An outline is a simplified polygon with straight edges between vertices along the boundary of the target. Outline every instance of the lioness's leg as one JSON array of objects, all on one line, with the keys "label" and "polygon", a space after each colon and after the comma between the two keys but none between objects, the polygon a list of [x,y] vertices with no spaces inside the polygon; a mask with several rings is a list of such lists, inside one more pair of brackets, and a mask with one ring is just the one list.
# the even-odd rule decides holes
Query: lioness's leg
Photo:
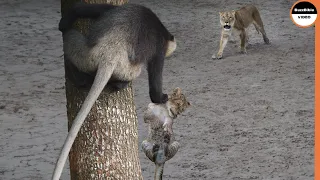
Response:
[{"label": "lioness's leg", "polygon": [[260,32],[259,28],[255,22],[253,22],[253,24],[258,34],[260,34]]},{"label": "lioness's leg", "polygon": [[254,21],[255,22],[253,22],[256,27],[261,33],[263,37],[264,42],[267,44],[271,43],[270,42],[263,27],[263,25],[259,25],[258,23]]},{"label": "lioness's leg", "polygon": [[235,31],[236,30],[233,30],[230,35],[230,37],[228,41],[228,42],[235,43],[236,43],[236,41],[235,37],[237,37],[237,35]]},{"label": "lioness's leg", "polygon": [[223,51],[227,43],[231,33],[226,33],[222,31],[222,33],[220,41],[219,50],[216,57],[218,59],[222,58]]},{"label": "lioness's leg", "polygon": [[248,43],[249,39],[248,33],[248,29],[245,30],[246,34],[246,43]]},{"label": "lioness's leg", "polygon": [[257,30],[258,29],[260,31],[263,37],[264,42],[267,44],[271,43],[270,42],[268,38],[267,37],[265,30],[264,31],[264,26],[262,20],[258,11],[256,11],[253,16],[254,21],[253,22],[253,23]]},{"label": "lioness's leg", "polygon": [[240,44],[240,48],[242,53],[246,53],[246,49],[245,45],[247,37],[246,38],[246,33],[245,29],[243,29],[240,34],[240,42],[241,40]]}]

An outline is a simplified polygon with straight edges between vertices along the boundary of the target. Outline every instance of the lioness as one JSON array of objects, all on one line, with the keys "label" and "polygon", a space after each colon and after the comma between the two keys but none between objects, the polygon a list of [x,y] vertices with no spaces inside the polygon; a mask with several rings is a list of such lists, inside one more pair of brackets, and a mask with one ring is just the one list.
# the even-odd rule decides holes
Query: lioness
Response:
[{"label": "lioness", "polygon": [[240,9],[235,11],[235,10],[223,12],[219,12],[220,16],[220,21],[222,30],[221,33],[220,45],[219,50],[217,54],[217,56],[213,55],[212,58],[218,58],[218,59],[222,58],[223,51],[225,47],[232,32],[236,32],[239,33],[240,37],[240,49],[242,53],[246,53],[246,48],[245,44],[248,39],[246,29],[250,24],[254,25],[258,33],[261,32],[263,39],[266,44],[270,44],[269,39],[268,39],[258,10],[255,6],[251,5],[246,5],[248,6],[243,7]]}]

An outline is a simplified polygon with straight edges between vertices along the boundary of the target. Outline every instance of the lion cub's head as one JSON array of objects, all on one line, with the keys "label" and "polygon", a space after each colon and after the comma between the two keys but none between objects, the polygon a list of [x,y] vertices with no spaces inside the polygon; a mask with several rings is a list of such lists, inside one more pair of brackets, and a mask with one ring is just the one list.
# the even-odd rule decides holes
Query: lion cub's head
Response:
[{"label": "lion cub's head", "polygon": [[235,11],[233,10],[231,11],[219,12],[220,16],[220,21],[221,25],[224,29],[225,30],[231,30],[235,22]]},{"label": "lion cub's head", "polygon": [[184,111],[185,111],[185,109],[191,105],[189,101],[188,102],[185,96],[182,92],[180,88],[178,87],[174,89],[172,94],[168,96],[170,97],[169,98],[167,106],[171,116],[175,117]]}]

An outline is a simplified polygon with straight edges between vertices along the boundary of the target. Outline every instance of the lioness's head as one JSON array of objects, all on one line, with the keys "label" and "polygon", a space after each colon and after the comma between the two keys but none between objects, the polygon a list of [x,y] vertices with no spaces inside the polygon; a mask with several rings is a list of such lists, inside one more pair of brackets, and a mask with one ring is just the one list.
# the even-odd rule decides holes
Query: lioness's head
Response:
[{"label": "lioness's head", "polygon": [[168,105],[168,109],[170,113],[173,117],[177,117],[177,115],[178,115],[184,111],[185,111],[185,109],[191,105],[189,101],[187,100],[185,96],[182,92],[181,88],[178,87],[174,89],[172,94],[169,95]]},{"label": "lioness's head", "polygon": [[219,12],[220,16],[220,22],[222,27],[226,30],[230,30],[232,29],[235,22],[235,11],[233,10],[231,11]]}]

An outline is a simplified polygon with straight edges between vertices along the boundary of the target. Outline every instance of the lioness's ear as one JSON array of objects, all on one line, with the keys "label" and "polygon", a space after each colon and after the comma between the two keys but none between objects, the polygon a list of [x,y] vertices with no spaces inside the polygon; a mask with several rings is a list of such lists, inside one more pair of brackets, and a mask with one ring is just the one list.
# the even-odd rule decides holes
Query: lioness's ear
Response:
[{"label": "lioness's ear", "polygon": [[235,10],[232,10],[232,14],[235,15]]},{"label": "lioness's ear", "polygon": [[219,12],[219,15],[222,16],[222,12]]}]

